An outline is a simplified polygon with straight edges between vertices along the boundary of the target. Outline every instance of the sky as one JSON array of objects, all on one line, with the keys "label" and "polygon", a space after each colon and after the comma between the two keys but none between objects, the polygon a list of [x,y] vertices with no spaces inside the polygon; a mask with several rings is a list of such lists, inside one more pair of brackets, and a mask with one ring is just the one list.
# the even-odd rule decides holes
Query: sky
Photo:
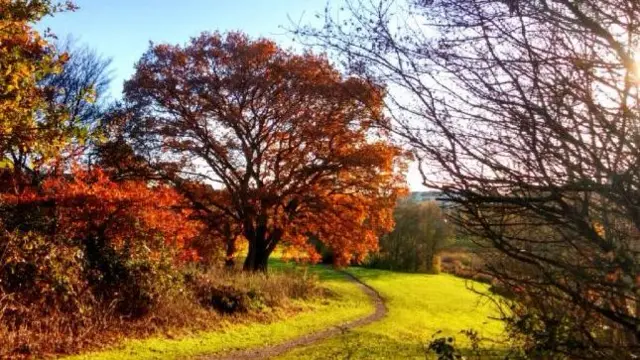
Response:
[{"label": "sky", "polygon": [[[291,47],[295,45],[290,34],[284,29],[292,26],[292,22],[306,24],[313,22],[316,14],[323,12],[328,0],[127,0],[73,0],[80,8],[74,12],[61,13],[44,19],[37,27],[41,30],[48,28],[61,40],[71,36],[80,44],[87,44],[103,56],[112,59],[112,73],[111,96],[119,99],[123,82],[133,74],[135,64],[149,47],[150,42],[159,43],[182,44],[204,31],[227,31],[240,30],[253,37],[270,37],[284,47]],[[413,166],[408,175],[409,185],[412,190],[423,190],[418,172]]]},{"label": "sky", "polygon": [[80,43],[87,43],[101,54],[112,59],[113,71],[112,94],[118,98],[124,80],[132,76],[134,64],[149,47],[149,42],[159,43],[182,44],[204,31],[225,31],[240,30],[254,37],[262,36],[272,38],[285,47],[293,46],[292,38],[282,26],[289,27],[291,20],[310,22],[315,14],[323,11],[327,0],[181,0],[74,0],[79,7],[77,11],[57,14],[53,17],[45,18],[39,25],[39,29],[50,28],[61,40],[70,35]]}]

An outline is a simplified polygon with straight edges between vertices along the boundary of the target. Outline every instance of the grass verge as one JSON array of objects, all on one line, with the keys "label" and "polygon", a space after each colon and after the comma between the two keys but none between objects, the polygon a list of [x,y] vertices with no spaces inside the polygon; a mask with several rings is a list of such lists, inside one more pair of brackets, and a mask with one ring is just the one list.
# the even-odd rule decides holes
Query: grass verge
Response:
[{"label": "grass verge", "polygon": [[[322,286],[336,295],[327,298],[296,302],[299,311],[293,316],[284,312],[275,315],[282,320],[265,323],[238,324],[233,317],[224,318],[215,330],[195,333],[189,336],[173,339],[157,337],[140,340],[127,340],[120,346],[110,350],[90,353],[64,358],[69,360],[88,359],[104,360],[117,359],[172,359],[208,355],[240,349],[277,344],[330,326],[337,325],[364,316],[373,311],[373,307],[366,295],[354,284],[348,280],[341,274],[331,269],[313,266],[306,268],[301,268],[300,271],[307,271],[318,276]],[[276,271],[293,266],[277,262],[270,264],[272,271]]]},{"label": "grass verge", "polygon": [[[443,332],[437,336],[455,336],[462,347],[466,345],[459,333],[463,330],[474,329],[484,338],[499,340],[503,333],[503,327],[501,322],[490,318],[495,315],[493,307],[488,301],[467,288],[468,282],[447,274],[435,275],[397,273],[388,271],[359,268],[353,268],[349,271],[377,290],[385,298],[389,314],[382,320],[308,347],[294,350],[278,358],[279,359],[425,359],[424,345],[439,331]],[[486,289],[486,284],[472,283],[478,289]]]}]

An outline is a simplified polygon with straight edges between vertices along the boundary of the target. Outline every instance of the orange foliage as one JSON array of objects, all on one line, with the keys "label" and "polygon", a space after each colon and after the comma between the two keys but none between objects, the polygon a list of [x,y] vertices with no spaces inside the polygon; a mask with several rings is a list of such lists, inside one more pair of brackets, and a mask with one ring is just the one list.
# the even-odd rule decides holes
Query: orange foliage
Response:
[{"label": "orange foliage", "polygon": [[23,164],[14,164],[16,158],[24,162],[24,157],[31,156],[31,162],[37,163],[54,157],[65,145],[66,139],[75,131],[66,124],[66,109],[47,101],[50,93],[57,90],[43,88],[39,82],[46,76],[60,71],[69,56],[56,53],[55,48],[50,44],[31,25],[46,15],[59,11],[76,9],[70,1],[63,4],[56,4],[49,0],[22,1],[0,0],[0,167],[19,166]]},{"label": "orange foliage", "polygon": [[269,255],[280,242],[305,249],[315,261],[317,256],[306,241],[311,234],[336,251],[338,261],[345,263],[353,259],[360,260],[367,252],[377,249],[377,235],[391,229],[393,223],[391,213],[395,200],[404,190],[405,153],[389,142],[389,136],[377,126],[388,121],[382,114],[384,89],[368,80],[342,76],[324,57],[308,53],[297,55],[279,48],[274,42],[265,39],[251,40],[241,33],[204,34],[185,46],[158,45],[151,48],[138,63],[136,75],[125,84],[125,99],[132,110],[127,123],[132,141],[141,154],[152,154],[147,160],[159,172],[174,179],[195,178],[200,181],[219,183],[228,196],[224,199],[197,196],[187,187],[179,186],[197,206],[214,218],[222,215],[240,229],[250,245],[244,269],[264,270]]},{"label": "orange foliage", "polygon": [[56,176],[46,179],[39,188],[30,187],[18,193],[4,194],[0,195],[0,201],[7,205],[34,204],[47,204],[50,211],[49,216],[55,220],[54,235],[59,239],[70,241],[80,241],[92,236],[99,236],[107,239],[113,248],[118,249],[128,246],[133,242],[147,246],[151,257],[158,256],[156,249],[167,246],[179,251],[182,259],[191,259],[196,255],[187,249],[190,241],[200,233],[200,224],[190,218],[192,211],[184,206],[184,199],[172,188],[162,184],[150,185],[141,181],[128,180],[114,183],[101,169],[88,170],[75,168],[71,176]]}]

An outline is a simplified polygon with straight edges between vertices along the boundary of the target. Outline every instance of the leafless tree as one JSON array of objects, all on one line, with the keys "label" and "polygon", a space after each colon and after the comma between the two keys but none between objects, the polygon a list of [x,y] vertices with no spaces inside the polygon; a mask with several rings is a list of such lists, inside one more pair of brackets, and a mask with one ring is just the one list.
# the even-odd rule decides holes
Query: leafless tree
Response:
[{"label": "leafless tree", "polygon": [[510,328],[523,336],[528,350],[538,358],[547,353],[584,358],[630,358],[640,353],[640,257],[640,186],[637,49],[640,32],[640,2],[632,0],[502,0],[353,0],[326,10],[322,27],[299,26],[293,31],[307,44],[324,47],[352,71],[384,81],[390,90],[386,101],[396,134],[414,148],[426,186],[440,189],[462,209],[457,220],[467,231],[500,252],[490,262],[490,271],[516,294],[518,301],[509,312]]},{"label": "leafless tree", "polygon": [[111,74],[110,69],[111,59],[102,56],[86,45],[79,45],[73,38],[69,38],[57,45],[60,51],[69,54],[69,59],[60,73],[51,75],[43,80],[43,85],[56,89],[52,101],[64,105],[69,114],[69,121],[91,127],[96,126],[104,109],[108,96],[109,88],[111,81]]}]

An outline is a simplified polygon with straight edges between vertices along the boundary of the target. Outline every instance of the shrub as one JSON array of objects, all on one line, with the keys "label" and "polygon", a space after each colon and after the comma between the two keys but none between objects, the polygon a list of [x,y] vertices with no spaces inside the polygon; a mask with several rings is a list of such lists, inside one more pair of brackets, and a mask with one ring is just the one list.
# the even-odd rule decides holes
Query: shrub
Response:
[{"label": "shrub", "polygon": [[145,182],[113,182],[103,171],[76,170],[72,176],[52,176],[39,184],[0,190],[0,216],[5,222],[0,227],[0,339],[0,357],[60,350],[59,346],[73,348],[83,346],[82,337],[92,338],[111,332],[124,331],[122,321],[136,319],[145,320],[179,284],[177,270],[182,261],[190,259],[184,245],[200,230],[180,208],[181,198],[168,188],[158,185],[152,189]]},{"label": "shrub", "polygon": [[118,313],[129,317],[140,317],[148,313],[160,303],[164,294],[172,288],[179,285],[177,271],[174,265],[167,259],[154,261],[153,259],[128,259],[123,255],[113,257],[114,262],[109,265],[109,272],[98,273],[98,275],[91,278],[91,284],[95,293],[100,294],[100,298],[103,302],[112,304]]},{"label": "shrub", "polygon": [[488,290],[492,293],[500,296],[507,299],[515,299],[516,297],[514,290],[502,283],[498,281],[492,281],[491,285]]},{"label": "shrub", "polygon": [[[50,176],[38,186],[25,186],[19,191],[11,193],[0,193],[0,213],[13,215],[7,217],[9,229],[17,239],[29,239],[21,254],[27,257],[3,269],[4,277],[24,277],[13,282],[22,285],[24,289],[12,289],[27,295],[33,285],[25,277],[33,277],[36,267],[57,274],[54,270],[38,263],[37,255],[50,266],[57,266],[66,271],[70,268],[85,284],[98,301],[114,306],[121,314],[131,317],[142,316],[155,304],[167,285],[175,264],[190,255],[185,249],[190,240],[198,235],[201,229],[199,223],[191,220],[188,213],[179,209],[183,199],[173,190],[161,184],[150,187],[147,183],[139,181],[112,181],[105,172],[98,169],[90,170],[75,168],[71,176]],[[78,257],[71,262],[46,257],[52,250],[55,255],[63,251]],[[68,294],[69,299],[75,299],[75,294]],[[22,218],[15,214],[31,214]],[[57,283],[52,285],[56,288],[63,285]]]},{"label": "shrub", "polygon": [[495,279],[494,278],[494,277],[489,274],[483,273],[477,273],[471,278],[475,281],[484,283],[489,284],[493,284]]},{"label": "shrub", "polygon": [[[0,288],[0,294],[10,299],[12,304],[27,304],[41,311],[43,316],[48,312],[60,311],[70,313],[82,311],[81,297],[87,287],[87,283],[83,275],[84,266],[81,253],[74,247],[52,241],[36,233],[29,233],[9,232],[4,229],[0,229]],[[20,312],[22,308],[18,306],[5,306],[0,314],[6,324],[14,324],[18,327],[23,318]]]},{"label": "shrub", "polygon": [[453,264],[458,264],[469,268],[472,264],[472,255],[467,252],[459,251],[451,252],[447,251],[443,251],[441,257],[442,263]]},{"label": "shrub", "polygon": [[424,345],[425,355],[428,359],[434,358],[438,360],[482,360],[486,359],[523,360],[527,359],[522,352],[518,345],[512,342],[494,342],[481,337],[478,332],[472,329],[468,329],[460,331],[459,335],[466,343],[462,346],[456,341],[456,337],[450,336],[441,336],[443,331],[439,331],[432,335],[431,339],[428,343]]},{"label": "shrub", "polygon": [[488,274],[486,268],[484,258],[492,254],[486,254],[477,249],[472,250],[460,248],[453,249],[446,249],[441,253],[442,263],[442,271],[459,277],[489,284],[493,284],[494,280],[494,277]]},{"label": "shrub", "polygon": [[77,337],[88,324],[87,318],[97,304],[88,288],[82,254],[77,248],[64,243],[56,242],[39,234],[31,232],[8,231],[2,227],[0,234],[0,337],[0,358],[30,357],[41,352],[43,348],[57,347],[61,351],[67,346],[69,340]]},{"label": "shrub", "polygon": [[247,291],[230,286],[216,286],[207,283],[199,286],[196,291],[197,296],[203,306],[209,307],[222,313],[231,314],[239,312],[242,313],[249,311],[253,299],[258,298],[258,294],[254,291]]}]

